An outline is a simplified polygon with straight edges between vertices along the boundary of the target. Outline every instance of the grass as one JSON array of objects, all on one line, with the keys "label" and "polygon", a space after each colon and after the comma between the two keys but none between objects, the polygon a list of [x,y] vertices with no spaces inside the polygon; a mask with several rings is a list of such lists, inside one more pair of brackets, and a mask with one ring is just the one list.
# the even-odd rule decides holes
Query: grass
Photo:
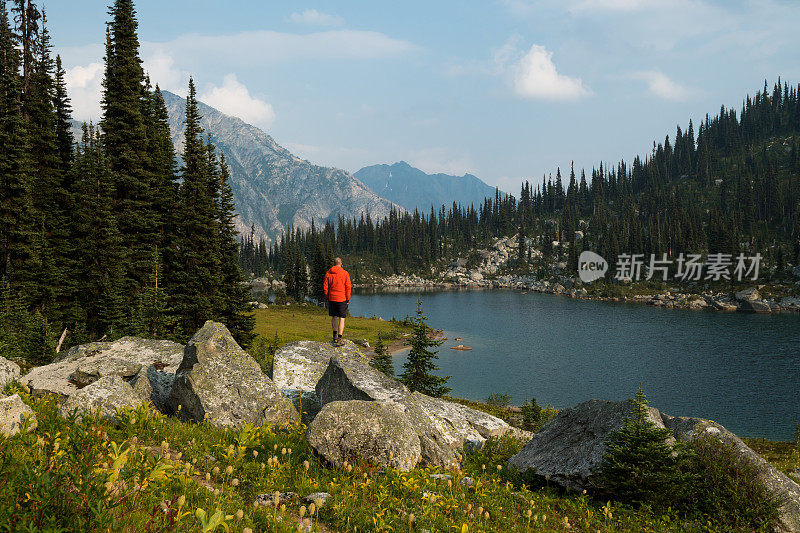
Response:
[{"label": "grass", "polygon": [[[304,306],[295,304],[286,306],[272,305],[267,309],[254,310],[256,321],[254,332],[259,335],[269,339],[275,338],[276,332],[279,339],[279,346],[291,342],[301,340],[329,341],[331,337],[331,321],[326,309],[309,304]],[[344,337],[349,339],[367,340],[372,347],[380,334],[386,340],[396,339],[404,333],[410,332],[411,328],[398,321],[387,320],[383,321],[370,317],[347,317]]]},{"label": "grass", "polygon": [[[19,393],[38,415],[38,428],[5,440],[0,436],[0,529],[16,531],[235,531],[343,531],[569,531],[662,532],[691,530],[693,525],[674,517],[593,500],[586,495],[567,495],[548,489],[530,490],[515,473],[505,469],[506,461],[522,444],[508,439],[490,441],[482,450],[464,454],[459,471],[443,472],[451,478],[432,478],[433,469],[416,469],[407,473],[362,462],[336,469],[316,456],[306,442],[304,426],[280,430],[268,427],[217,428],[206,424],[186,424],[144,408],[120,410],[117,423],[92,416],[65,420],[59,415],[57,398],[32,399],[16,385],[6,391]],[[302,497],[319,490],[331,494],[321,509],[301,501]],[[275,492],[300,495],[273,504]]]}]

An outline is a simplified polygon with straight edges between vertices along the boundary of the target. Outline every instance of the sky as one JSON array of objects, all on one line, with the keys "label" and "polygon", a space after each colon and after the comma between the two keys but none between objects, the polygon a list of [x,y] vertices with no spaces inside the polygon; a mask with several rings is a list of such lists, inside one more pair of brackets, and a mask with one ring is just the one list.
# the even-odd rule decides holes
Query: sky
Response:
[{"label": "sky", "polygon": [[[695,124],[724,105],[740,109],[745,96],[780,78],[796,86],[800,79],[800,3],[795,0],[526,0],[348,1],[326,2],[242,0],[137,0],[136,5],[143,63],[154,84],[185,96],[190,74],[195,79],[199,100],[263,129],[282,145],[309,161],[354,172],[363,166],[404,160],[426,172],[471,173],[508,192],[517,193],[523,179],[539,183],[543,175],[599,165],[650,153],[654,140],[660,142],[693,119]],[[107,1],[59,0],[45,3],[53,44],[63,60],[76,119],[98,120]]]}]

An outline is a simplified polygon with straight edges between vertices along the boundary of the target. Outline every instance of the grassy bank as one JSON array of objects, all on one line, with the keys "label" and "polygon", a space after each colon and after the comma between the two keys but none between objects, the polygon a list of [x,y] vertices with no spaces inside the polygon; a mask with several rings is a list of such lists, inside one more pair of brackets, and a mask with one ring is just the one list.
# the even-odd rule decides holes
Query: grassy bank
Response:
[{"label": "grassy bank", "polygon": [[[254,331],[261,337],[271,340],[277,335],[280,345],[290,342],[301,340],[329,341],[331,337],[331,321],[326,309],[312,305],[293,305],[286,306],[272,305],[267,309],[255,310],[253,313],[256,319]],[[380,320],[376,317],[350,317],[346,319],[345,337],[349,339],[363,339],[373,345],[380,334],[386,341],[398,338],[401,335],[411,331],[410,327],[398,321]]]},{"label": "grassy bank", "polygon": [[[119,413],[119,424],[86,416],[81,421],[61,419],[55,399],[34,400],[21,393],[38,414],[37,430],[0,441],[0,524],[10,531],[249,531],[297,532],[299,525],[314,531],[611,531],[620,532],[710,530],[708,525],[595,500],[585,495],[566,495],[547,488],[530,488],[504,466],[508,457],[519,449],[520,443],[493,440],[481,451],[464,454],[460,472],[450,472],[452,479],[431,477],[432,469],[418,469],[405,473],[364,463],[335,468],[318,459],[306,443],[304,427],[281,430],[266,428],[219,429],[205,424],[186,424],[142,408]],[[331,494],[320,510],[299,499],[318,490]],[[274,504],[274,492],[291,493]]]}]

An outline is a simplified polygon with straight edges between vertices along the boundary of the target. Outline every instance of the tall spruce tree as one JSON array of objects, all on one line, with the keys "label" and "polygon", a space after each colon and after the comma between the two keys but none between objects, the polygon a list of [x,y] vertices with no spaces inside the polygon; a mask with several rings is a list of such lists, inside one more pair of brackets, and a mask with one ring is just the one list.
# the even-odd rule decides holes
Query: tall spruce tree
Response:
[{"label": "tall spruce tree", "polygon": [[168,271],[171,302],[176,318],[177,334],[179,338],[188,338],[207,320],[215,318],[217,314],[221,273],[221,261],[218,247],[220,231],[215,171],[209,168],[209,156],[207,147],[203,140],[203,133],[194,82],[190,77],[188,95],[186,100],[185,119],[186,124],[181,175],[182,181],[178,197],[177,216],[173,225],[176,242],[173,263]]},{"label": "tall spruce tree", "polygon": [[108,24],[102,102],[103,116],[100,125],[103,135],[103,143],[111,167],[114,184],[114,208],[127,257],[123,263],[125,271],[125,294],[134,300],[150,275],[152,244],[156,241],[158,222],[153,204],[153,175],[147,133],[147,93],[144,74],[139,53],[138,25],[132,0],[116,0],[109,10],[111,20]]},{"label": "tall spruce tree", "polygon": [[387,375],[391,376],[395,375],[393,360],[391,354],[389,354],[387,346],[384,342],[381,334],[379,333],[378,338],[375,344],[374,349],[375,355],[370,361],[371,366]]},{"label": "tall spruce tree", "polygon": [[221,284],[220,288],[221,306],[219,310],[219,318],[228,328],[239,344],[246,348],[254,338],[252,331],[255,324],[255,316],[243,314],[248,308],[249,289],[243,284],[244,279],[238,263],[238,248],[237,239],[238,233],[235,227],[235,206],[233,194],[229,181],[230,175],[225,159],[224,154],[220,154],[219,167],[219,196],[218,203],[220,228],[219,235],[219,249],[221,264]]},{"label": "tall spruce tree", "polygon": [[33,235],[32,231],[33,217],[31,194],[31,167],[29,158],[30,144],[22,113],[21,98],[20,59],[11,30],[5,0],[0,0],[0,147],[0,242],[0,280],[18,289],[24,283],[28,264],[31,258]]},{"label": "tall spruce tree", "polygon": [[438,350],[430,349],[442,346],[442,341],[435,340],[430,337],[430,329],[427,324],[422,308],[422,302],[418,298],[416,314],[413,320],[413,331],[409,342],[411,349],[407,359],[403,366],[404,370],[399,379],[412,391],[417,391],[430,396],[439,397],[448,393],[451,389],[445,385],[451,376],[440,377],[432,373],[440,369],[436,364]]}]

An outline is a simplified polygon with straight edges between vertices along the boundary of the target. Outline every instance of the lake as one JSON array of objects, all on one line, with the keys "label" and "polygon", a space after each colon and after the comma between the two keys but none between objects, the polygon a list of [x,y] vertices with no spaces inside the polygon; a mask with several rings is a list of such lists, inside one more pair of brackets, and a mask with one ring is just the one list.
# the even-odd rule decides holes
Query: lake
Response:
[{"label": "lake", "polygon": [[[633,397],[640,382],[653,406],[670,415],[702,417],[715,420],[741,436],[791,440],[800,417],[800,313],[759,315],[666,309],[634,304],[574,300],[560,296],[504,290],[375,292],[356,290],[349,309],[353,315],[380,316],[386,319],[414,314],[419,296],[430,327],[443,329],[448,338],[439,351],[440,375],[451,375],[449,383],[453,395],[478,401],[498,392],[510,394],[515,405],[535,396],[539,404],[565,408],[592,398],[618,400]],[[400,373],[407,351],[395,356],[395,367]],[[471,351],[450,350],[456,343],[473,347]]]}]

